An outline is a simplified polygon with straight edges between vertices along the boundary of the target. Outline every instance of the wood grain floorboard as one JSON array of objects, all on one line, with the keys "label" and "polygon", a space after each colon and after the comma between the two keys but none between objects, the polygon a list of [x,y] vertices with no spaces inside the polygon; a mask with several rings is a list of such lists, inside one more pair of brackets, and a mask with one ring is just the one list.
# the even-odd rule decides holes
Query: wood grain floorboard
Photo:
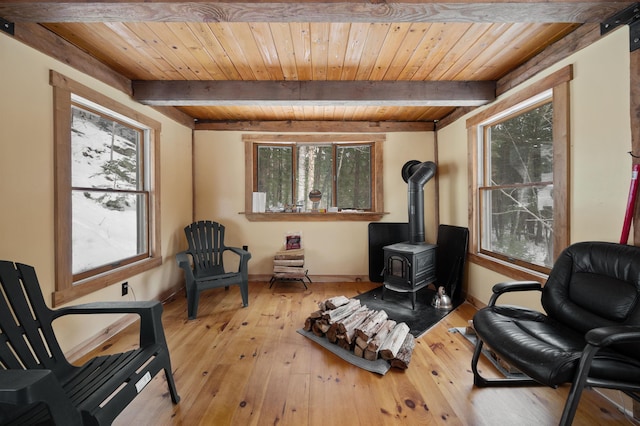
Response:
[{"label": "wood grain floorboard", "polygon": [[[474,388],[470,364],[473,347],[462,335],[450,332],[452,327],[464,327],[476,309],[465,303],[416,340],[416,345],[408,370],[391,369],[384,377],[354,367],[297,333],[309,313],[317,309],[318,302],[337,295],[352,297],[379,285],[374,283],[312,283],[306,291],[299,282],[277,283],[270,290],[268,282],[251,282],[249,307],[242,308],[238,287],[212,290],[202,295],[197,320],[187,321],[186,300],[181,293],[165,303],[163,321],[171,354],[172,364],[181,401],[177,406],[171,403],[163,373],[159,374],[116,420],[115,425],[278,425],[313,426],[342,425],[557,425],[569,387],[557,389],[542,387],[512,388]],[[631,422],[618,408],[593,390],[588,390],[583,394],[574,425],[627,425]],[[134,324],[82,359],[105,353],[118,352],[137,345],[138,326]],[[498,375],[492,365],[485,361],[480,367],[488,375]]]}]

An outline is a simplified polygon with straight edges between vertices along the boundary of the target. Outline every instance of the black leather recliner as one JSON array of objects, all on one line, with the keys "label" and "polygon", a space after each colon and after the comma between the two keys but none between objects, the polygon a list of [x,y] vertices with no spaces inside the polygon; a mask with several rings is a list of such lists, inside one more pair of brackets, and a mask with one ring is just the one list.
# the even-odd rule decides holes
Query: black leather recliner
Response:
[{"label": "black leather recliner", "polygon": [[[582,391],[585,386],[619,389],[640,402],[635,392],[640,391],[640,247],[601,242],[582,242],[570,246],[559,256],[544,286],[534,281],[500,283],[493,286],[493,293],[488,306],[478,311],[472,320],[478,338],[472,360],[475,386],[516,386],[540,384],[556,387],[565,383],[571,383],[571,388],[560,422],[561,426],[572,423]],[[528,377],[518,378],[485,378],[480,375],[477,364],[484,344],[488,345],[496,354]],[[508,292],[530,290],[541,291],[544,313],[520,307],[495,304],[500,295]]]}]

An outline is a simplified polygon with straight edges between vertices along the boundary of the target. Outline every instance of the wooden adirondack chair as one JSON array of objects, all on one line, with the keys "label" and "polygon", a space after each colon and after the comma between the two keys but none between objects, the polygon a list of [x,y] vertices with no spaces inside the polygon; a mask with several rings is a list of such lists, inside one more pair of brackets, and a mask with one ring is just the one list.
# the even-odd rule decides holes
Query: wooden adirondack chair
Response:
[{"label": "wooden adirondack chair", "polygon": [[[198,221],[184,228],[185,233],[188,244],[188,250],[178,253],[176,259],[180,267],[184,270],[188,308],[188,319],[195,319],[197,315],[200,293],[209,289],[224,287],[228,289],[230,285],[240,285],[242,301],[244,307],[248,306],[248,262],[252,255],[248,251],[235,247],[229,247],[224,245],[225,227],[217,222],[207,221]],[[227,249],[239,256],[238,270],[234,272],[225,272],[223,259],[224,253]]]},{"label": "wooden adirondack chair", "polygon": [[[177,404],[179,400],[172,373],[169,354],[161,321],[162,305],[156,301],[92,303],[52,310],[46,306],[34,268],[30,266],[6,261],[0,261],[0,401],[0,424],[109,425],[157,373],[164,369],[172,401]],[[127,352],[97,357],[80,366],[69,364],[57,341],[52,325],[53,320],[67,314],[96,314],[131,313],[140,315],[140,347]]]}]

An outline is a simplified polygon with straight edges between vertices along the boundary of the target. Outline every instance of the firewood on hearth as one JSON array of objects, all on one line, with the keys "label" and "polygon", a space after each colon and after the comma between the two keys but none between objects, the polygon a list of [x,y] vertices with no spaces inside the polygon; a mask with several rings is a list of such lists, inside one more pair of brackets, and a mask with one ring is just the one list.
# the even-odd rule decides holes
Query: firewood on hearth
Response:
[{"label": "firewood on hearth", "polygon": [[380,357],[386,360],[391,360],[395,358],[406,337],[410,330],[409,326],[405,323],[398,323],[394,328],[389,334],[385,340],[385,342],[380,346],[379,351]]},{"label": "firewood on hearth", "polygon": [[381,327],[378,331],[376,335],[370,341],[365,349],[364,354],[364,359],[375,361],[378,357],[378,352],[380,347],[384,342],[391,331],[396,325],[396,321],[389,319],[383,322]]},{"label": "firewood on hearth", "polygon": [[349,303],[350,299],[344,296],[337,296],[328,299],[318,304],[320,309],[320,310],[324,311],[328,310],[332,310]]},{"label": "firewood on hearth", "polygon": [[353,346],[355,341],[356,333],[356,328],[360,326],[368,317],[372,315],[373,311],[369,309],[365,306],[362,306],[361,308],[348,317],[338,324],[338,332],[342,335],[344,335],[346,341],[349,346]]},{"label": "firewood on hearth", "polygon": [[384,322],[388,319],[388,315],[384,310],[380,310],[371,316],[356,329],[357,336],[364,340],[368,342],[378,331],[381,327]]},{"label": "firewood on hearth", "polygon": [[355,333],[355,328],[369,316],[372,311],[365,306],[360,306],[348,316],[343,319],[333,322],[326,333],[327,339],[332,343],[337,343],[338,337],[343,338],[345,334],[348,334],[346,342],[349,346],[354,341],[353,337]]},{"label": "firewood on hearth", "polygon": [[330,326],[327,322],[321,319],[315,321],[312,326],[312,330],[311,331],[316,335],[320,337],[324,337],[327,331],[329,330]]},{"label": "firewood on hearth", "polygon": [[414,349],[415,345],[415,338],[411,333],[407,333],[406,337],[399,350],[395,358],[390,361],[391,366],[395,368],[403,369],[407,369],[411,359],[412,353]]},{"label": "firewood on hearth", "polygon": [[305,323],[303,329],[306,331],[311,331],[312,327],[315,322],[316,321],[321,318],[323,311],[319,310],[313,312],[305,319]]},{"label": "firewood on hearth", "polygon": [[371,339],[365,340],[360,337],[356,334],[356,337],[355,342],[356,346],[360,348],[363,352],[362,356],[364,355],[364,351],[366,348]]},{"label": "firewood on hearth", "polygon": [[328,310],[323,313],[322,319],[327,321],[330,324],[340,321],[350,315],[357,310],[360,306],[360,299],[350,299],[348,303],[337,308],[332,310]]},{"label": "firewood on hearth", "polygon": [[305,322],[303,328],[306,331],[311,331],[312,329],[313,324],[316,320],[310,317],[305,318]]}]

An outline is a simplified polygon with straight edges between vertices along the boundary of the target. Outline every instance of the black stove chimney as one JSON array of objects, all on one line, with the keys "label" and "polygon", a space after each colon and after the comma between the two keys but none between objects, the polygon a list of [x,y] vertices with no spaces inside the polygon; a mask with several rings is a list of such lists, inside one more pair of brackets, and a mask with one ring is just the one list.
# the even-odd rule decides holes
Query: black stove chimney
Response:
[{"label": "black stove chimney", "polygon": [[408,183],[408,212],[409,244],[423,244],[425,240],[424,211],[424,185],[435,175],[437,167],[435,163],[430,161],[424,162],[420,162],[416,160],[411,160],[404,165],[402,169],[402,176],[404,181]]}]

